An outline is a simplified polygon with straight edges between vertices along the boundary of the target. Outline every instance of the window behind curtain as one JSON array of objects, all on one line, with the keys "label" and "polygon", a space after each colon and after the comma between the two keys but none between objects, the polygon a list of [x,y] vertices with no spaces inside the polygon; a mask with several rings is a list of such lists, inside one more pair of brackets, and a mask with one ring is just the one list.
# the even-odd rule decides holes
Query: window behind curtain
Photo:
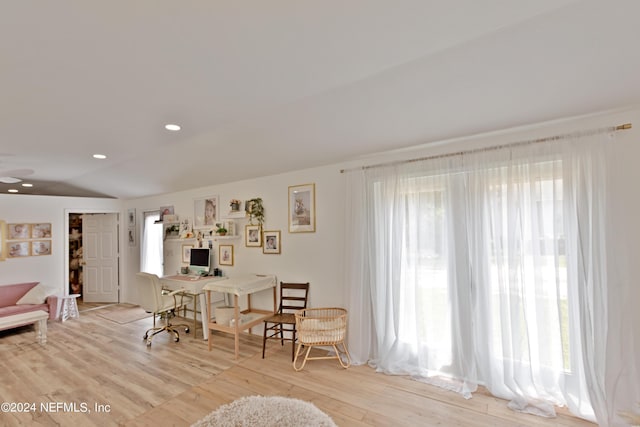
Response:
[{"label": "window behind curtain", "polygon": [[[571,398],[583,406],[582,413],[590,417],[582,371],[573,372],[582,359],[578,303],[578,271],[573,271],[573,290],[569,284],[566,231],[577,222],[576,207],[565,196],[576,183],[574,166],[562,152],[539,146],[466,156],[458,159],[397,166],[365,172],[370,194],[365,200],[362,248],[369,252],[372,275],[369,279],[377,349],[369,360],[377,369],[391,373],[409,373],[426,381],[456,390],[468,397],[478,384],[485,384],[495,395],[512,400],[512,405],[522,410],[553,415],[553,405],[566,405]],[[577,243],[572,246],[573,259],[581,257]],[[572,234],[573,243],[581,240]]]},{"label": "window behind curtain", "polygon": [[141,271],[157,275],[161,277],[163,273],[163,229],[162,225],[155,222],[160,220],[160,211],[143,212],[143,225],[141,251]]}]

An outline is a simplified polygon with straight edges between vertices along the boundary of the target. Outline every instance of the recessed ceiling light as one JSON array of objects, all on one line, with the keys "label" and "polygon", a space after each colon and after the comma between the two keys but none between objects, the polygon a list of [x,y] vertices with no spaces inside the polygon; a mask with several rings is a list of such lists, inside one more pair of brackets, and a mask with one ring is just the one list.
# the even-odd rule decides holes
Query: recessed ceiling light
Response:
[{"label": "recessed ceiling light", "polygon": [[24,187],[33,187],[33,184],[29,183],[22,183],[24,184],[20,184]]},{"label": "recessed ceiling light", "polygon": [[166,124],[164,128],[170,131],[178,131],[182,128],[178,125],[176,124]]},{"label": "recessed ceiling light", "polygon": [[8,192],[11,193],[17,193],[20,192],[16,189],[9,189]]},{"label": "recessed ceiling light", "polygon": [[106,155],[102,154],[94,154],[93,157],[97,159],[106,159],[107,157]]}]

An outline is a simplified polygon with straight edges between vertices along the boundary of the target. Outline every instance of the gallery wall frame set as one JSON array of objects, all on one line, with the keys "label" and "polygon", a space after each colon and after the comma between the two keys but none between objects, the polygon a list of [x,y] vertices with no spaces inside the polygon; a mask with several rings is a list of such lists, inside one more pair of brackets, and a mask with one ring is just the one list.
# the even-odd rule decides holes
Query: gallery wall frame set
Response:
[{"label": "gallery wall frame set", "polygon": [[50,255],[52,251],[52,230],[51,223],[13,223],[7,224],[3,221],[0,221],[0,260],[7,258],[17,258],[35,256]]}]

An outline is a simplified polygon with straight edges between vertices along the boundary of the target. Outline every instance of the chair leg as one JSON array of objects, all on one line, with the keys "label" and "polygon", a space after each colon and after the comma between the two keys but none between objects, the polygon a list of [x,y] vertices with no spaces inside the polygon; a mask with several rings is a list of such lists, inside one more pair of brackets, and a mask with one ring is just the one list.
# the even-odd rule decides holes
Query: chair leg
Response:
[{"label": "chair leg", "polygon": [[283,324],[280,323],[279,325],[279,329],[281,341],[281,344],[283,347],[284,343],[284,339],[283,328]]},{"label": "chair leg", "polygon": [[267,332],[267,323],[264,323],[263,334],[262,353],[262,357],[264,360],[265,355],[265,351]]},{"label": "chair leg", "polygon": [[295,353],[296,335],[296,330],[295,327],[292,331],[292,362],[294,361]]}]

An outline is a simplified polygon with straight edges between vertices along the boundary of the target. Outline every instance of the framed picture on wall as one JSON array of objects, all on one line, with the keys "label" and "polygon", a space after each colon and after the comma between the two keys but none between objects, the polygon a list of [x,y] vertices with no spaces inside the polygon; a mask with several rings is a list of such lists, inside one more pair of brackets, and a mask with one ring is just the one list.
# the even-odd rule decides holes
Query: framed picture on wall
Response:
[{"label": "framed picture on wall", "polygon": [[219,209],[218,196],[210,196],[200,199],[196,199],[194,202],[194,228],[213,228],[218,220],[218,213]]},{"label": "framed picture on wall", "polygon": [[31,256],[51,255],[51,240],[43,240],[39,241],[31,241]]},{"label": "framed picture on wall", "polygon": [[0,261],[4,260],[6,258],[5,251],[5,243],[7,231],[7,229],[5,221],[1,220],[0,221]]},{"label": "framed picture on wall", "polygon": [[136,246],[136,229],[133,227],[129,227],[128,230],[128,242],[130,247]]},{"label": "framed picture on wall", "polygon": [[280,236],[281,234],[279,230],[277,231],[263,231],[263,253],[268,254],[281,254],[281,241]]},{"label": "framed picture on wall", "polygon": [[14,224],[8,224],[8,233],[7,240],[13,240],[28,239],[30,236],[30,225],[25,223],[18,223]]},{"label": "framed picture on wall", "polygon": [[234,265],[234,260],[233,245],[219,245],[219,265],[223,265],[232,266]]},{"label": "framed picture on wall", "polygon": [[25,257],[30,256],[30,241],[16,241],[14,242],[8,242],[7,245],[8,257],[12,258]]},{"label": "framed picture on wall", "polygon": [[160,209],[160,221],[163,221],[165,215],[174,215],[174,206],[161,206]]},{"label": "framed picture on wall", "polygon": [[306,185],[289,186],[288,214],[289,220],[289,233],[316,232],[315,205],[315,184],[304,184]]},{"label": "framed picture on wall", "polygon": [[194,245],[189,244],[186,244],[182,245],[182,262],[188,264],[189,264],[190,260],[191,249],[193,249]]},{"label": "framed picture on wall", "polygon": [[245,226],[245,246],[250,247],[261,247],[262,245],[261,227],[258,225],[249,224]]},{"label": "framed picture on wall", "polygon": [[51,238],[51,223],[38,223],[31,225],[31,238],[36,239]]},{"label": "framed picture on wall", "polygon": [[128,227],[135,227],[136,223],[136,209],[134,208],[129,208],[127,212],[127,217]]}]

